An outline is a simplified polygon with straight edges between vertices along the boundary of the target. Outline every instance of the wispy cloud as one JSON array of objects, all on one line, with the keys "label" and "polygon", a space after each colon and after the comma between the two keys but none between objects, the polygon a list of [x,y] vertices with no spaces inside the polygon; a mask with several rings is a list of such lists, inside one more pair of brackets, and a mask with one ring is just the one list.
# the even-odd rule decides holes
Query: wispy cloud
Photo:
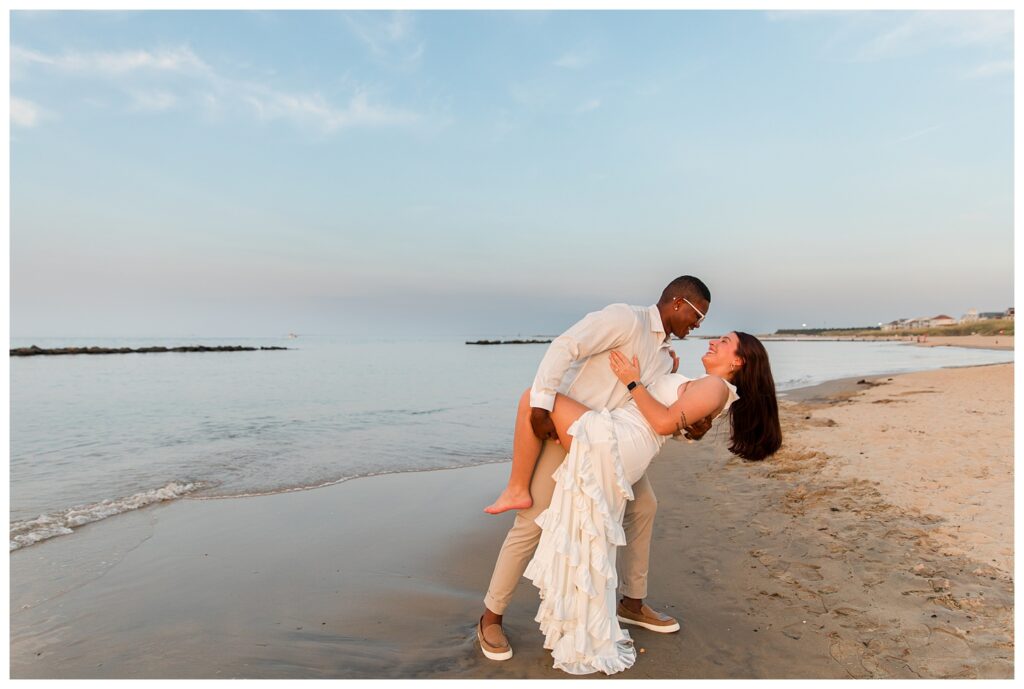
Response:
[{"label": "wispy cloud", "polygon": [[[127,99],[127,109],[134,112],[161,111],[171,108],[191,106],[215,119],[221,119],[232,111],[245,110],[265,121],[285,119],[301,125],[311,125],[330,133],[353,127],[402,126],[420,121],[420,115],[413,111],[376,102],[367,88],[354,87],[346,103],[336,104],[319,92],[290,92],[255,80],[235,78],[221,73],[186,46],[171,49],[92,53],[75,52],[52,55],[15,46],[12,50],[12,60],[20,64],[56,71],[81,79],[112,78]],[[400,23],[391,26],[390,33],[403,36],[407,29]],[[22,121],[37,122],[39,118],[30,116],[31,110],[23,107]],[[162,84],[153,84],[162,77]]]},{"label": "wispy cloud", "polygon": [[576,109],[576,113],[583,113],[593,111],[601,107],[602,103],[600,99],[592,98],[580,104]]},{"label": "wispy cloud", "polygon": [[10,115],[11,123],[16,126],[29,128],[34,127],[39,124],[42,120],[54,117],[53,113],[43,108],[37,104],[29,100],[12,96],[10,99]]},{"label": "wispy cloud", "polygon": [[207,73],[211,70],[208,65],[191,51],[188,47],[179,47],[171,49],[122,51],[123,52],[67,52],[57,55],[50,55],[16,46],[11,49],[11,63],[30,65],[43,65],[63,71],[98,76],[119,76],[140,71],[191,73]]},{"label": "wispy cloud", "polygon": [[898,138],[892,141],[893,144],[909,141],[932,133],[942,128],[941,125],[933,125]]},{"label": "wispy cloud", "polygon": [[953,45],[968,46],[1010,47],[1012,43],[1013,25],[1013,15],[1009,12],[928,11],[912,13],[906,16],[896,25],[873,37],[857,51],[856,59],[869,61],[916,54],[937,47]]},{"label": "wispy cloud", "polygon": [[329,132],[351,127],[368,126],[408,125],[418,121],[419,117],[416,113],[372,103],[366,93],[357,93],[342,107],[332,105],[319,95],[296,95],[263,89],[249,93],[244,98],[261,119],[268,120],[284,118],[302,123],[311,121]]},{"label": "wispy cloud", "polygon": [[132,100],[132,107],[137,110],[148,111],[161,111],[173,108],[178,101],[177,96],[166,91],[136,91],[131,94]]},{"label": "wispy cloud", "polygon": [[773,11],[763,13],[766,20],[773,23],[792,22],[807,22],[828,23],[836,29],[825,41],[823,47],[829,54],[839,53],[838,58],[862,62],[877,61],[920,54],[936,48],[961,47],[977,47],[989,50],[1012,50],[1013,36],[1013,13],[1009,11],[962,11],[958,10],[914,11],[813,11]]},{"label": "wispy cloud", "polygon": [[1014,65],[1012,60],[1000,60],[985,63],[964,71],[961,76],[966,79],[977,79],[988,78],[1004,74],[1012,74],[1014,70]]},{"label": "wispy cloud", "polygon": [[569,52],[562,55],[552,63],[556,66],[565,69],[581,69],[586,67],[594,62],[594,57],[592,53],[588,52]]},{"label": "wispy cloud", "polygon": [[343,15],[349,30],[369,48],[374,57],[392,66],[402,68],[414,68],[418,66],[425,52],[425,42],[418,39],[415,29],[415,18],[412,13],[403,11],[389,12],[385,18],[379,18],[377,14],[355,13]]}]

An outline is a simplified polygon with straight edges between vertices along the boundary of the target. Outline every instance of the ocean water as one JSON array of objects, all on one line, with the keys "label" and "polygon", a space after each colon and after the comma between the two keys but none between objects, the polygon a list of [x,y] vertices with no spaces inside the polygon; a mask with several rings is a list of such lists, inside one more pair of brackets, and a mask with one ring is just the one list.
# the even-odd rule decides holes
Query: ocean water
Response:
[{"label": "ocean water", "polygon": [[[145,354],[11,358],[11,550],[66,533],[82,525],[166,500],[254,495],[315,487],[373,474],[437,469],[509,460],[516,401],[531,381],[546,345],[468,346],[460,339],[354,339],[304,336],[297,339],[62,339],[12,339],[11,347],[204,345],[288,346],[290,351]],[[944,348],[920,348],[897,343],[810,342],[767,342],[778,389],[782,391],[843,377],[1013,361],[1013,352]],[[703,374],[699,359],[708,346],[705,340],[690,339],[673,343],[682,361],[680,372],[693,378]]]}]

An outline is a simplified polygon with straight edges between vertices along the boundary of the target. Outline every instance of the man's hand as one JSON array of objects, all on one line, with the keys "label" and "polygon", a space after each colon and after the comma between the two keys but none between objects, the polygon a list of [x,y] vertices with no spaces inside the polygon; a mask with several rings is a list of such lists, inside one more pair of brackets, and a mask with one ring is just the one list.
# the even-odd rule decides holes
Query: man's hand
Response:
[{"label": "man's hand", "polygon": [[671,347],[667,350],[673,362],[672,367],[670,373],[676,373],[678,369],[680,362],[679,358],[676,352]]},{"label": "man's hand", "polygon": [[534,435],[542,440],[552,440],[556,443],[559,442],[557,431],[553,422],[550,417],[550,413],[547,409],[531,407],[530,422]]},{"label": "man's hand", "polygon": [[686,427],[684,437],[690,440],[700,440],[708,431],[712,426],[713,417],[709,415]]}]

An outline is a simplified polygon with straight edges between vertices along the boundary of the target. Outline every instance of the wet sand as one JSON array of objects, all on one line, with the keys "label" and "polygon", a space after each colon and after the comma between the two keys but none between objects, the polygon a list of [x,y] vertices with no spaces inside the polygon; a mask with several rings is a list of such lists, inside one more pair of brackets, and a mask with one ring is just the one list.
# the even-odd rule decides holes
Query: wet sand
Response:
[{"label": "wet sand", "polygon": [[[717,426],[700,444],[669,444],[649,472],[659,499],[648,601],[681,619],[679,634],[632,633],[641,652],[634,667],[617,678],[1013,677],[1012,482],[1012,364],[870,378],[881,386],[842,380],[792,395],[782,404],[786,445],[776,458],[760,464],[743,463],[727,453],[727,428]],[[372,477],[312,491],[232,500],[184,500],[120,516],[11,554],[11,677],[492,678],[565,678],[552,668],[535,623],[536,591],[524,579],[504,619],[517,655],[509,662],[486,661],[479,653],[473,631],[493,562],[512,515],[492,517],[481,512],[507,477],[507,463],[465,469]]]}]

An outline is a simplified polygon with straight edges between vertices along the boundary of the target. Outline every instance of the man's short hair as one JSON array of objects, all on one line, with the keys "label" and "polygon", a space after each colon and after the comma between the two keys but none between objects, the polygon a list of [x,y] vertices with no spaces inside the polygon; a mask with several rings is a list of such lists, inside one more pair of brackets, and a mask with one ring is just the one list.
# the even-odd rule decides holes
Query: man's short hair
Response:
[{"label": "man's short hair", "polygon": [[693,276],[686,275],[677,278],[670,282],[665,288],[659,301],[660,304],[667,303],[678,298],[702,298],[710,304],[711,298],[710,290],[701,280]]}]

